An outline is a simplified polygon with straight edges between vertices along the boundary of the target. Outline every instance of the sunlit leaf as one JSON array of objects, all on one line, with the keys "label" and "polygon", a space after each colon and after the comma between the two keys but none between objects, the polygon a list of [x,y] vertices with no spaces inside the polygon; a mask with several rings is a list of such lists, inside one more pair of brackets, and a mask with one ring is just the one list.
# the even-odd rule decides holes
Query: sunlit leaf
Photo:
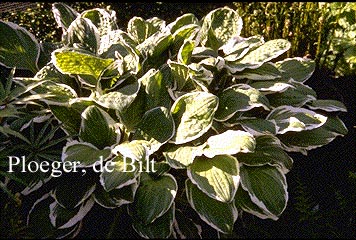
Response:
[{"label": "sunlit leaf", "polygon": [[104,59],[91,55],[78,52],[74,52],[69,50],[57,50],[52,53],[52,59],[55,65],[59,71],[65,74],[75,74],[88,75],[92,76],[97,80],[101,74],[110,64],[114,62],[114,59]]},{"label": "sunlit leaf", "polygon": [[113,148],[112,151],[114,154],[121,155],[125,157],[130,158],[136,161],[142,161],[147,157],[148,157],[147,147],[149,146],[149,142],[145,140],[131,140],[133,141],[129,141],[123,142]]},{"label": "sunlit leaf", "polygon": [[310,110],[303,108],[297,108],[289,106],[281,106],[272,110],[266,118],[268,120],[274,120],[278,128],[277,134],[283,134],[289,131],[299,132],[301,131],[310,130],[315,128],[319,128],[321,126],[327,121],[327,117]]},{"label": "sunlit leaf", "polygon": [[251,50],[256,48],[264,43],[264,40],[262,36],[253,36],[248,38],[244,38],[240,36],[233,36],[228,42],[223,45],[220,49],[222,49],[225,55],[224,59],[229,62],[234,62],[240,59],[246,55]]},{"label": "sunlit leaf", "polygon": [[192,53],[195,45],[193,41],[189,40],[184,41],[184,42],[179,50],[178,55],[178,63],[187,64],[189,64],[191,59]]},{"label": "sunlit leaf", "polygon": [[274,64],[270,62],[266,62],[259,67],[255,69],[246,69],[233,76],[237,79],[242,79],[261,80],[270,80],[277,79],[282,77],[282,74]]},{"label": "sunlit leaf", "polygon": [[168,49],[168,48],[171,44],[173,39],[172,35],[167,31],[163,32],[157,32],[152,35],[143,42],[141,44],[137,45],[137,50],[142,54],[145,56],[148,56],[152,58],[160,57],[163,52]]},{"label": "sunlit leaf", "polygon": [[147,21],[140,17],[134,17],[130,19],[128,23],[127,32],[138,44],[142,43],[153,34],[159,30],[151,23]]},{"label": "sunlit leaf", "polygon": [[32,91],[42,96],[40,100],[50,105],[67,106],[69,102],[77,97],[77,93],[69,86],[65,84],[57,83],[54,82],[49,80],[45,80],[38,86],[33,89]]},{"label": "sunlit leaf", "polygon": [[130,81],[130,82],[122,84],[120,88],[116,89],[117,90],[102,95],[97,98],[96,102],[100,105],[104,107],[117,110],[121,112],[122,111],[126,110],[130,104],[134,101],[140,89],[140,82],[136,81]]},{"label": "sunlit leaf", "polygon": [[242,58],[239,62],[240,63],[245,64],[243,63],[250,64],[262,64],[280,55],[285,52],[289,49],[291,45],[287,40],[281,39],[274,39],[276,40],[272,40],[268,41],[256,49],[250,52]]},{"label": "sunlit leaf", "polygon": [[291,78],[295,81],[302,83],[309,79],[312,75],[315,69],[315,63],[314,61],[310,59],[306,59],[298,57],[294,57],[296,58],[289,58],[285,59],[282,61],[276,62],[276,66],[282,74],[285,79],[287,79]]},{"label": "sunlit leaf", "polygon": [[[145,140],[153,144],[151,151],[154,152],[163,144],[172,138],[175,133],[175,125],[171,114],[167,108],[163,107],[157,107],[146,112],[143,117],[141,122],[137,126],[136,131],[133,136],[133,140]],[[164,131],[161,130],[164,129]]]},{"label": "sunlit leaf", "polygon": [[175,101],[171,109],[172,116],[175,122],[176,129],[176,133],[172,139],[176,144],[180,144],[188,142],[198,138],[208,131],[212,124],[214,114],[217,109],[219,102],[218,98],[214,95],[209,93],[203,92],[191,92],[193,93],[188,93],[182,96]]},{"label": "sunlit leaf", "polygon": [[317,96],[315,91],[311,88],[309,86],[302,84],[304,83],[293,82],[295,81],[290,81],[286,84],[293,86],[291,87],[287,87],[281,92],[276,92],[272,94],[267,95],[267,99],[268,98],[271,105],[275,107],[286,105],[290,105],[294,107],[301,107],[305,104],[307,103],[315,100]]},{"label": "sunlit leaf", "polygon": [[134,100],[127,108],[122,110],[123,111],[116,111],[116,114],[120,120],[121,123],[125,126],[128,131],[132,131],[135,129],[142,119],[142,118],[146,111],[145,110],[145,102],[146,98],[144,91],[139,91],[137,94],[136,98]]},{"label": "sunlit leaf", "polygon": [[289,87],[290,88],[294,89],[295,87],[292,85],[286,82],[282,81],[257,81],[252,83],[251,82],[250,86],[255,88],[266,95],[266,94],[279,93],[286,91]]},{"label": "sunlit leaf", "polygon": [[87,10],[82,12],[81,15],[82,18],[86,18],[90,20],[97,27],[99,35],[102,36],[108,33],[109,32],[117,29],[117,26],[116,21],[117,21],[115,12],[114,11],[100,8],[95,8],[93,9]]},{"label": "sunlit leaf", "polygon": [[77,17],[70,25],[66,31],[65,40],[66,46],[75,48],[87,50],[95,54],[97,53],[100,43],[100,37],[99,32],[97,28],[89,19],[85,18]]},{"label": "sunlit leaf", "polygon": [[240,177],[239,172],[238,161],[234,157],[227,155],[220,155],[214,157],[210,159],[203,157],[197,157],[194,161],[188,168],[188,176],[193,183],[202,191],[210,197],[219,201],[229,203],[227,202],[231,202],[235,195],[239,182]]},{"label": "sunlit leaf", "polygon": [[146,98],[146,109],[149,110],[158,107],[166,107],[168,110],[171,106],[171,99],[169,95],[167,87],[168,83],[163,74],[160,70],[156,70],[152,69],[149,71],[142,77],[139,80],[145,88]]},{"label": "sunlit leaf", "polygon": [[216,112],[215,117],[218,121],[224,121],[232,117],[236,112],[241,111],[247,111],[252,109],[256,107],[262,107],[267,110],[269,110],[269,101],[262,93],[246,84],[237,84],[225,89],[219,96],[218,94],[219,100],[219,107]]},{"label": "sunlit leaf", "polygon": [[171,167],[179,169],[184,168],[188,166],[194,161],[195,157],[200,156],[203,154],[203,149],[205,145],[196,146],[182,145],[173,145],[163,152],[163,154]]},{"label": "sunlit leaf", "polygon": [[178,29],[173,35],[173,42],[172,51],[173,55],[178,53],[180,49],[184,42],[190,40],[194,40],[200,29],[200,26],[196,24],[189,24],[185,26]]},{"label": "sunlit leaf", "polygon": [[199,21],[194,14],[190,13],[186,13],[179,17],[173,22],[168,25],[167,26],[168,30],[169,28],[172,34],[176,32],[176,31],[182,27],[183,27],[189,24],[198,24],[199,22]]},{"label": "sunlit leaf", "polygon": [[212,48],[215,50],[223,45],[228,42],[228,40],[234,36],[239,36],[242,29],[242,19],[235,10],[227,7],[222,7],[224,8],[219,8],[214,10],[210,12],[204,17],[200,34],[201,42],[202,46],[207,46]]},{"label": "sunlit leaf", "polygon": [[290,48],[291,44],[287,40],[281,39],[274,39],[267,42],[257,48],[253,50],[248,52],[243,58],[234,62],[229,62],[225,67],[233,74],[242,71],[247,68],[254,69],[258,68],[264,63],[269,61],[277,57],[285,52]]},{"label": "sunlit leaf", "polygon": [[217,155],[222,155],[226,154],[233,155],[239,152],[247,153],[248,152],[253,152],[255,148],[256,143],[254,137],[249,133],[244,131],[238,130],[228,130],[223,133],[216,135],[214,135],[208,138],[206,147],[205,147],[203,152],[206,157],[212,158]]},{"label": "sunlit leaf", "polygon": [[174,83],[174,89],[180,91],[181,91],[189,79],[189,68],[184,64],[168,60],[168,65],[171,70],[171,75],[173,79]]}]

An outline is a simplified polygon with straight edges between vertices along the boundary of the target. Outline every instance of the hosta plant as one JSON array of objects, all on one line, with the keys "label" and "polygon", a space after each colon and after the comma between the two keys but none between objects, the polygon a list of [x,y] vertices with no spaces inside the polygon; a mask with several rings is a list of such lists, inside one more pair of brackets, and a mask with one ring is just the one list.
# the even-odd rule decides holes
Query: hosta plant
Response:
[{"label": "hosta plant", "polygon": [[290,47],[290,43],[282,38],[265,42],[261,36],[241,37],[240,33],[243,26],[241,18],[235,10],[226,7],[213,10],[202,19],[198,19],[192,14],[185,14],[170,23],[156,17],[145,19],[133,16],[126,29],[118,29],[116,12],[97,8],[79,13],[62,3],[54,3],[52,9],[58,26],[63,30],[61,43],[38,42],[28,31],[11,22],[0,21],[0,60],[5,67],[32,70],[32,77],[14,76],[16,83],[22,86],[33,86],[30,93],[43,96],[37,102],[54,116],[67,136],[67,143],[61,149],[61,162],[68,165],[78,163],[77,168],[46,180],[47,191],[35,202],[28,215],[28,224],[37,227],[39,236],[61,236],[78,233],[82,221],[95,204],[108,209],[124,208],[132,219],[132,227],[141,236],[147,238],[184,237],[193,232],[200,236],[199,223],[205,223],[222,234],[232,233],[238,216],[244,211],[260,218],[277,220],[286,208],[288,200],[286,174],[292,169],[293,161],[287,152],[298,152],[305,154],[310,150],[322,146],[347,133],[347,129],[337,115],[346,110],[342,103],[334,100],[318,99],[316,92],[305,83],[313,73],[315,66],[312,60],[298,57],[283,59],[283,55]]}]

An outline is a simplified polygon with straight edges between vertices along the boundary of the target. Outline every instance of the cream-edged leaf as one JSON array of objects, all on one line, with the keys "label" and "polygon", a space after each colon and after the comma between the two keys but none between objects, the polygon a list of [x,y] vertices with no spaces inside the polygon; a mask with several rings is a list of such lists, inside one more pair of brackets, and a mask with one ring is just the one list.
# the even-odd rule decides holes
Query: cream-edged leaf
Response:
[{"label": "cream-edged leaf", "polygon": [[233,155],[240,152],[246,153],[254,151],[256,143],[253,135],[247,132],[239,130],[228,130],[223,133],[209,137],[207,141],[207,145],[204,149],[203,153],[206,157],[211,158],[217,155],[226,155],[224,154]]},{"label": "cream-edged leaf", "polygon": [[188,167],[187,172],[188,176],[193,183],[202,191],[210,197],[216,200],[227,203],[232,201],[235,195],[239,182],[240,177],[239,172],[238,162],[235,157],[227,155],[220,155],[212,158],[211,159],[203,157],[197,157],[192,164]]},{"label": "cream-edged leaf", "polygon": [[194,184],[188,178],[185,183],[185,186],[187,198],[191,206],[198,214],[202,220],[215,229],[223,233],[232,233],[235,221],[237,220],[238,214],[237,210],[233,202],[229,203],[220,202],[208,196],[203,192]]},{"label": "cream-edged leaf", "polygon": [[248,192],[250,197],[254,204],[255,204],[263,210],[272,214],[277,218],[280,216],[285,209],[287,205],[288,198],[287,183],[285,176],[278,167],[271,166],[267,165],[261,166],[247,166],[243,164],[240,167],[240,175],[241,179],[240,182],[243,189]]},{"label": "cream-edged leaf", "polygon": [[246,84],[237,84],[225,89],[222,93],[218,95],[219,99],[219,106],[216,112],[215,117],[216,121],[225,121],[232,117],[236,112],[243,111],[247,111],[257,107],[261,107],[265,109],[265,110],[269,110],[269,102],[266,96],[256,89]]},{"label": "cream-edged leaf", "polygon": [[129,207],[129,211],[135,221],[139,221],[145,225],[152,223],[157,219],[165,214],[169,210],[173,203],[176,195],[178,186],[176,181],[174,177],[169,174],[165,174],[157,178],[152,178],[149,174],[141,173],[140,185],[136,192],[134,201]]},{"label": "cream-edged leaf", "polygon": [[198,138],[210,129],[213,121],[214,114],[218,107],[219,99],[214,95],[210,93],[202,92],[194,92],[185,94],[177,99],[172,106],[171,111],[175,124],[176,130],[175,134],[172,140],[175,144],[179,144],[186,143]]},{"label": "cream-edged leaf", "polygon": [[310,110],[303,108],[298,108],[290,106],[281,106],[274,109],[270,112],[266,118],[268,120],[274,120],[278,128],[277,134],[283,134],[290,131],[297,132],[314,129],[319,127],[323,125],[327,121],[327,117]]},{"label": "cream-edged leaf", "polygon": [[195,157],[203,155],[203,151],[205,144],[197,146],[181,145],[174,145],[167,148],[163,153],[164,156],[169,165],[173,168],[179,169],[183,169],[190,165],[194,161]]}]

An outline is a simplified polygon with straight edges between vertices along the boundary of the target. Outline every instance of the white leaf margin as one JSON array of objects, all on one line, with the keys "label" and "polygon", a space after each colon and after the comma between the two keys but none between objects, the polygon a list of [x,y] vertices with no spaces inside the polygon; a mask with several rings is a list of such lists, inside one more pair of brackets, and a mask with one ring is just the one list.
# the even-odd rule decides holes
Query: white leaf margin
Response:
[{"label": "white leaf margin", "polygon": [[[227,203],[224,199],[220,198],[218,195],[207,192],[204,188],[201,187],[197,181],[196,182],[193,176],[192,177],[192,172],[189,165],[188,165],[187,172],[188,179],[190,179],[192,183],[196,186],[203,192],[208,196],[220,202]],[[234,192],[232,192],[232,200],[236,194],[237,189],[240,183],[240,175],[233,176],[231,175],[233,181],[234,187]],[[236,158],[232,156],[226,155],[235,159],[236,167],[236,168],[239,173],[239,163]]]},{"label": "white leaf margin", "polygon": [[[279,218],[279,216],[277,216],[269,211],[263,202],[256,197],[254,193],[250,193],[247,188],[248,187],[244,186],[243,181],[240,181],[241,186],[243,189],[243,190],[247,191],[250,197],[252,202],[258,206],[264,213],[272,219],[274,220],[278,220]],[[287,182],[286,177],[282,170],[281,170],[279,166],[273,165],[269,165],[275,167],[282,177],[283,185],[282,183],[285,194],[285,197],[286,203],[284,207],[281,212],[282,212],[286,209],[289,197],[289,195],[287,187]],[[243,163],[239,163],[239,166],[246,165]]]},{"label": "white leaf margin", "polygon": [[[267,115],[266,120],[274,120],[276,123],[277,130],[277,134],[283,134],[290,131],[296,132],[300,132],[302,131],[315,129],[320,127],[325,124],[328,118],[327,116],[322,115],[310,110],[303,108],[295,107],[287,105],[283,105],[274,109]],[[286,114],[284,113],[289,112],[293,115],[295,113],[304,113],[311,116],[316,119],[320,121],[320,123],[318,124],[311,124],[310,126],[306,125],[297,118],[293,116],[291,116],[289,118],[281,120],[277,120],[274,118],[270,118],[281,114]],[[279,126],[278,127],[278,123],[286,123],[289,122],[289,126],[281,130]],[[296,127],[290,126],[293,123],[299,123],[303,126],[301,127]],[[277,111],[281,111],[276,115]]]},{"label": "white leaf margin", "polygon": [[[205,216],[196,211],[196,212],[202,220],[210,226],[215,229],[220,229],[220,231],[222,231],[219,227],[210,222]],[[238,211],[234,203],[230,203],[231,204],[232,208],[232,211],[234,223],[237,219],[238,217]],[[188,201],[191,205],[194,210],[195,210],[195,207],[194,200],[191,195],[191,194],[188,193],[188,191],[186,191],[187,199]],[[190,180],[191,179],[187,179],[186,181]],[[229,204],[229,203],[225,203],[225,204]]]},{"label": "white leaf margin", "polygon": [[97,147],[90,143],[86,142],[80,142],[76,140],[71,140],[73,141],[68,141],[66,145],[64,147],[62,151],[61,158],[61,160],[64,164],[65,162],[65,161],[68,156],[68,154],[66,154],[67,149],[71,146],[76,145],[85,145],[95,150],[102,151],[107,149],[110,150],[110,153],[108,157],[106,158],[102,158],[102,157],[95,162],[95,163],[88,165],[84,165],[80,163],[81,164],[75,166],[79,167],[84,168],[92,168],[92,167],[97,165],[100,164],[101,159],[103,162],[111,158],[112,156],[112,148],[110,147],[106,147],[102,150],[99,150]]},{"label": "white leaf margin", "polygon": [[[77,207],[90,197],[91,194],[95,191],[96,187],[96,183],[94,183],[83,196],[81,200],[73,207],[75,208]],[[56,194],[56,189],[53,189],[50,193],[51,197],[54,198],[57,204],[64,208],[67,208],[61,204],[58,200]]]},{"label": "white leaf margin", "polygon": [[[119,189],[123,187],[128,186],[132,184],[138,183],[137,177],[138,178],[140,176],[140,172],[139,171],[135,171],[134,178],[130,179],[129,180],[125,182],[120,184],[113,189]],[[103,175],[104,172],[103,172],[100,174],[99,181],[103,187],[105,191],[109,191],[108,190],[106,187],[105,181]],[[111,160],[109,160],[108,163],[109,165],[114,166],[115,164],[116,163]],[[126,172],[121,172],[121,174],[124,173]]]},{"label": "white leaf margin", "polygon": [[[16,31],[19,31],[24,33],[29,36],[31,40],[35,43],[36,47],[37,54],[35,64],[35,68],[38,69],[38,62],[40,55],[40,45],[38,41],[32,33],[31,33],[26,29],[12,22],[7,22],[0,20],[0,23],[3,23],[7,25],[11,28]],[[0,61],[0,65],[10,68],[12,67],[10,66],[8,66],[2,63],[2,61]]]},{"label": "white leaf margin", "polygon": [[[59,227],[58,228],[58,229],[62,229],[69,228],[73,226],[84,218],[94,205],[95,202],[93,198],[92,197],[88,199],[86,203],[83,203],[79,210],[77,214],[73,217],[66,223]],[[53,226],[56,226],[56,218],[54,215],[54,209],[57,203],[55,200],[49,207],[50,207],[50,216],[49,214],[50,220]]]}]

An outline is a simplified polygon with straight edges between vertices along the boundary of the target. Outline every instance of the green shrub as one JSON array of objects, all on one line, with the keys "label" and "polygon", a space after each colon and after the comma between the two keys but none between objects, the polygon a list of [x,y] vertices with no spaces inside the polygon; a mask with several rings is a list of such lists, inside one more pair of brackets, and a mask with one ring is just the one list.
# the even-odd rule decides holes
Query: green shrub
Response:
[{"label": "green shrub", "polygon": [[[95,204],[111,209],[124,208],[131,215],[133,229],[141,236],[147,238],[183,237],[189,232],[200,233],[195,219],[188,218],[188,212],[194,211],[201,220],[221,234],[231,234],[237,217],[244,211],[260,218],[277,220],[286,208],[288,200],[286,175],[292,168],[293,160],[286,152],[299,152],[305,154],[310,150],[322,146],[347,133],[346,127],[336,114],[347,110],[342,103],[334,100],[319,100],[315,91],[305,84],[315,69],[315,62],[306,58],[284,58],[284,53],[292,46],[286,39],[265,40],[261,36],[241,37],[243,20],[235,10],[225,7],[213,10],[202,19],[188,13],[169,23],[157,17],[146,19],[135,17],[130,20],[126,30],[118,29],[115,11],[96,7],[79,13],[64,3],[54,3],[53,8],[57,25],[64,30],[59,43],[38,42],[32,34],[15,23],[0,21],[1,63],[7,67],[32,71],[32,77],[15,76],[13,80],[31,92],[38,116],[43,124],[54,117],[68,140],[64,147],[61,143],[62,138],[51,131],[51,137],[37,142],[55,141],[61,153],[57,155],[65,165],[81,163],[66,174],[50,171],[26,188],[26,193],[47,189],[35,203],[28,215],[28,222],[37,237],[53,237],[75,235],[81,227],[81,222]],[[5,133],[13,130],[8,124],[1,131]],[[14,175],[22,176],[20,165]],[[103,162],[113,168],[100,168]],[[187,222],[191,223],[187,230]]]},{"label": "green shrub", "polygon": [[320,62],[321,68],[329,69],[334,73],[336,77],[355,75],[356,69],[356,3],[344,3],[337,2],[333,3],[328,3],[324,9],[325,21],[328,25],[325,29],[325,41],[323,45],[321,45]]}]

